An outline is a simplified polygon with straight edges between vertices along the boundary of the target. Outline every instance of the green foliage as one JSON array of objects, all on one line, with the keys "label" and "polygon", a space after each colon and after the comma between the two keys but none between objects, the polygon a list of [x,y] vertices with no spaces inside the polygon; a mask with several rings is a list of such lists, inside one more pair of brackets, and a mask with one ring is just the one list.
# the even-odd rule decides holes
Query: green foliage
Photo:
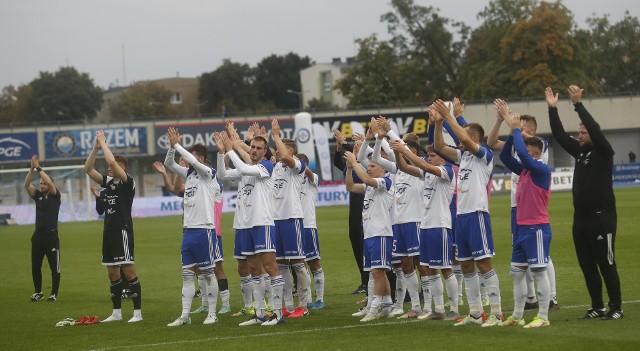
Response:
[{"label": "green foliage", "polygon": [[26,104],[31,94],[31,87],[28,85],[21,85],[16,89],[14,86],[10,85],[4,88],[0,94],[0,122],[5,124],[18,123],[25,120],[26,110]]},{"label": "green foliage", "polygon": [[[81,326],[54,327],[56,322],[66,317],[78,318],[84,314],[96,314],[103,319],[110,314],[109,283],[104,266],[100,265],[102,222],[61,223],[59,229],[61,245],[61,286],[58,303],[27,302],[32,290],[30,263],[30,238],[34,226],[0,227],[0,256],[3,260],[0,281],[7,282],[0,290],[0,301],[3,301],[0,344],[1,350],[76,350],[80,349],[189,350],[213,347],[222,350],[257,350],[277,342],[302,350],[387,350],[401,341],[403,349],[424,349],[427,344],[440,350],[459,350],[463,342],[471,340],[482,349],[580,350],[584,349],[635,350],[640,348],[640,284],[637,278],[636,257],[640,247],[638,208],[639,187],[615,190],[619,218],[616,251],[616,259],[622,284],[625,316],[623,320],[610,322],[577,320],[588,307],[589,298],[573,247],[571,229],[573,209],[570,192],[555,192],[551,194],[550,211],[553,236],[551,251],[557,274],[557,290],[561,309],[550,311],[551,327],[533,331],[515,328],[452,327],[450,321],[424,321],[385,319],[363,324],[350,315],[359,307],[354,302],[365,295],[351,295],[359,280],[347,232],[348,209],[341,206],[317,208],[323,268],[326,277],[325,310],[311,310],[310,316],[295,320],[290,319],[284,324],[268,330],[264,327],[238,327],[245,318],[220,315],[218,324],[206,326],[201,324],[205,315],[192,316],[193,325],[170,329],[165,325],[179,316],[181,308],[181,276],[180,259],[181,221],[180,216],[134,219],[135,231],[136,269],[142,285],[144,322],[132,324],[120,322]],[[512,285],[509,275],[511,237],[509,196],[491,196],[491,215],[496,255],[493,262],[499,277],[503,309],[508,317],[513,306]],[[226,254],[224,266],[229,281],[232,310],[237,311],[242,305],[236,262],[231,256],[233,245],[232,214],[223,214],[223,248]],[[51,285],[46,262],[42,265],[45,294]],[[126,320],[132,313],[131,301],[123,300],[123,314]],[[528,322],[536,313],[528,310],[524,315]],[[463,314],[468,311],[466,304],[459,309]],[[194,299],[194,308],[200,304],[200,299]]]},{"label": "green foliage", "polygon": [[117,120],[130,119],[137,117],[165,117],[175,115],[177,108],[170,103],[172,92],[166,88],[155,83],[139,83],[132,86],[124,91],[113,100],[108,102],[112,117]]},{"label": "green foliage", "polygon": [[589,58],[592,63],[596,64],[599,82],[603,91],[613,93],[640,91],[640,22],[637,17],[632,17],[627,10],[623,19],[619,23],[611,24],[607,15],[600,18],[594,17],[587,20],[590,27],[590,38],[592,42]]},{"label": "green foliage", "polygon": [[260,105],[258,91],[255,86],[255,76],[253,71],[248,64],[242,64],[233,62],[229,59],[225,59],[222,65],[212,72],[204,73],[200,78],[199,101],[206,102],[201,111],[208,113],[217,113],[222,110],[234,112],[256,111]]},{"label": "green foliage", "polygon": [[265,103],[271,104],[278,109],[298,109],[300,105],[299,96],[295,94],[288,93],[287,90],[301,92],[300,71],[310,66],[312,61],[308,56],[302,57],[292,52],[283,56],[277,55],[271,55],[261,60],[254,69],[255,75],[255,84],[260,100]]},{"label": "green foliage", "polygon": [[79,73],[74,67],[61,67],[56,73],[40,72],[40,76],[29,84],[32,90],[26,104],[26,118],[31,121],[46,121],[50,122],[61,121],[81,122],[95,117],[102,104],[102,89],[96,86],[93,81],[87,73]]}]

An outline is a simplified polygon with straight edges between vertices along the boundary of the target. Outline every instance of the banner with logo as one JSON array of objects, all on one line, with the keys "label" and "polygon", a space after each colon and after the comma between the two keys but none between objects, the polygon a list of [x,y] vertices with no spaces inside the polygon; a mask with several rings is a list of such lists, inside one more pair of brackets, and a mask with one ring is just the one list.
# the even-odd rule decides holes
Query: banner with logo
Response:
[{"label": "banner with logo", "polygon": [[0,134],[0,162],[8,162],[26,160],[30,160],[32,156],[38,153],[38,140],[37,133],[33,132],[27,132],[23,133],[4,133]]},{"label": "banner with logo", "polygon": [[628,164],[617,164],[613,166],[613,181],[616,183],[640,183],[640,163],[630,163]]},{"label": "banner with logo", "polygon": [[147,127],[129,127],[99,128],[78,130],[58,131],[48,131],[44,132],[45,152],[47,159],[82,158],[87,157],[93,148],[95,139],[95,133],[99,130],[103,130],[109,147],[113,154],[138,155],[144,155],[148,154],[147,139]]},{"label": "banner with logo", "polygon": [[[225,131],[226,121],[182,124],[157,124],[154,126],[155,136],[155,146],[156,154],[165,154],[170,146],[166,133],[169,126],[177,128],[182,138],[181,143],[183,147],[188,148],[198,143],[204,144],[213,153],[217,152],[217,148],[213,136],[215,131]],[[268,138],[271,139],[271,119],[256,119],[252,120],[233,121],[236,128],[241,138],[246,138],[246,134],[249,127],[255,122],[262,126],[267,130]],[[278,119],[282,138],[295,139],[295,125],[293,119],[290,118],[286,119]]]},{"label": "banner with logo", "polygon": [[322,125],[318,123],[314,123],[312,127],[319,161],[320,176],[323,181],[328,181],[332,180],[332,165],[331,154],[329,146],[328,136],[326,130]]},{"label": "banner with logo", "polygon": [[295,139],[297,146],[298,153],[303,153],[309,158],[309,164],[307,165],[312,171],[317,173],[316,156],[314,145],[313,131],[311,121],[311,114],[304,112],[294,115],[295,127]]},{"label": "banner with logo", "polygon": [[[333,137],[333,130],[339,129],[346,138],[350,138],[354,131],[351,122],[356,122],[361,126],[357,126],[357,132],[363,132],[368,128],[372,115],[360,115],[358,116],[313,117],[312,122],[321,124],[326,130],[331,142],[334,142]],[[425,111],[421,112],[401,113],[383,114],[390,121],[393,128],[400,136],[409,132],[413,132],[422,137],[426,137],[428,125],[428,113]],[[372,117],[378,117],[377,115]]]}]

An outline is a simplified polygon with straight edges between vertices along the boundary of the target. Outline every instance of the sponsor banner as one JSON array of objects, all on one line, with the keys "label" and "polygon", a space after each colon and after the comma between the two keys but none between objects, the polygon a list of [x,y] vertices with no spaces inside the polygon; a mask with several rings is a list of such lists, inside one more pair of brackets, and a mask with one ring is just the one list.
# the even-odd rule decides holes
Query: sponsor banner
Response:
[{"label": "sponsor banner", "polygon": [[313,127],[313,134],[315,139],[315,143],[319,161],[320,176],[323,181],[328,181],[332,180],[332,164],[331,154],[329,146],[328,136],[326,130],[322,125],[318,123],[314,123],[312,127]]},{"label": "sponsor banner", "polygon": [[147,127],[141,126],[139,127],[128,127],[98,128],[78,130],[58,131],[48,131],[44,132],[45,154],[47,159],[83,158],[88,156],[93,148],[95,140],[95,133],[99,130],[103,130],[109,147],[113,154],[138,155],[144,155],[148,154],[147,141]]},{"label": "sponsor banner", "polygon": [[627,183],[640,182],[640,163],[631,163],[627,164],[617,164],[613,166],[613,181],[617,183]]},{"label": "sponsor banner", "polygon": [[[362,115],[358,116],[315,117],[313,117],[313,123],[320,123],[326,130],[331,142],[335,142],[333,135],[333,130],[337,129],[341,131],[346,138],[350,138],[355,130],[361,133],[369,126],[372,115]],[[406,133],[413,132],[419,136],[426,138],[428,125],[428,113],[424,111],[422,112],[400,113],[385,114],[384,115],[391,123],[393,129],[401,136]],[[351,123],[356,122],[359,126]]]},{"label": "sponsor banner", "polygon": [[30,160],[32,156],[38,153],[38,140],[37,133],[33,132],[27,132],[23,133],[0,133],[0,162],[8,161],[9,162],[13,161]]},{"label": "sponsor banner", "polygon": [[573,172],[552,172],[551,187],[551,191],[566,190],[571,190],[572,188],[573,176]]},{"label": "sponsor banner", "polygon": [[[182,139],[181,142],[182,147],[188,148],[196,144],[201,143],[205,145],[212,153],[216,153],[217,149],[213,136],[215,131],[219,132],[224,130],[226,123],[225,121],[218,121],[214,122],[210,122],[183,124],[157,124],[154,126],[155,136],[155,146],[156,154],[165,154],[170,146],[166,133],[168,127],[177,127]],[[255,122],[266,128],[269,140],[271,136],[271,119],[257,119],[253,120],[232,121],[241,138],[246,139],[246,134],[249,127]],[[278,119],[282,138],[295,139],[295,125],[293,119]]]},{"label": "sponsor banner", "polygon": [[[501,173],[492,175],[491,182],[491,188],[492,194],[506,194],[511,192],[511,173]],[[552,172],[551,185],[551,191],[563,191],[572,189],[573,173],[565,171],[563,172]]]},{"label": "sponsor banner", "polygon": [[317,173],[316,156],[315,157],[314,139],[311,121],[311,114],[304,112],[294,115],[295,125],[295,136],[294,140],[296,141],[298,153],[303,153],[308,157],[309,161],[308,167],[315,173]]}]

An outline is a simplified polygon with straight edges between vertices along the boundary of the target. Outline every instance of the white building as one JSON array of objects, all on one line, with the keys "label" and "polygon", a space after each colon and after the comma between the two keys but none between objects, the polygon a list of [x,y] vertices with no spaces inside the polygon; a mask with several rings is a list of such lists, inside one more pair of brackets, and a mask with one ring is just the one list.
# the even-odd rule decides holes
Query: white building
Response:
[{"label": "white building", "polygon": [[334,89],[336,82],[344,76],[343,69],[353,64],[350,58],[345,63],[339,58],[334,58],[331,63],[324,63],[316,64],[300,71],[303,105],[307,108],[309,101],[316,99],[324,101],[340,109],[346,108],[348,104],[348,99],[342,95],[340,91]]}]

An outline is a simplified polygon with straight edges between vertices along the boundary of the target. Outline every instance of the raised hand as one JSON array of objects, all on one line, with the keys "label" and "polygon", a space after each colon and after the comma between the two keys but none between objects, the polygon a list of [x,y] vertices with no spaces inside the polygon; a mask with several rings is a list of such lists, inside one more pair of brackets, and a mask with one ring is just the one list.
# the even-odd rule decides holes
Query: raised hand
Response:
[{"label": "raised hand", "polygon": [[389,142],[389,143],[392,149],[396,152],[403,154],[408,150],[405,146],[403,142],[399,140],[393,140]]},{"label": "raised hand", "polygon": [[434,102],[434,104],[436,109],[443,119],[450,119],[454,118],[451,115],[449,107],[440,99],[439,99]]},{"label": "raised hand", "polygon": [[435,103],[430,105],[428,111],[429,111],[430,121],[433,120],[434,123],[442,122],[444,118],[437,108],[435,104]]},{"label": "raised hand", "polygon": [[545,98],[549,108],[558,106],[557,105],[559,93],[554,94],[553,90],[549,87],[548,86],[545,90]]},{"label": "raised hand", "polygon": [[348,165],[352,168],[356,165],[357,161],[356,160],[356,156],[352,153],[348,151],[346,151],[343,157]]},{"label": "raised hand", "polygon": [[30,161],[31,163],[31,169],[37,168],[39,164],[38,155],[33,155]]},{"label": "raised hand", "polygon": [[353,150],[353,153],[357,155],[359,152],[359,151],[363,144],[363,140],[359,140],[355,142]]},{"label": "raised hand", "polygon": [[273,119],[272,122],[272,137],[275,140],[276,137],[280,138],[280,128],[279,123],[277,119]]},{"label": "raised hand", "polygon": [[221,137],[221,134],[225,132],[220,133],[215,131],[213,137],[219,153],[222,154],[226,153],[226,149]]},{"label": "raised hand", "polygon": [[366,138],[365,136],[360,133],[355,132],[352,136],[352,140],[356,142],[363,142]]},{"label": "raised hand", "polygon": [[508,105],[507,102],[501,99],[495,99],[494,102],[494,106],[498,114],[499,118],[505,119],[505,116],[509,116],[510,114],[510,110]]},{"label": "raised hand", "polygon": [[164,164],[160,162],[154,162],[153,165],[154,169],[158,172],[162,174],[166,174],[166,170]]},{"label": "raised hand", "polygon": [[229,151],[233,149],[233,143],[226,132],[223,132],[219,133],[221,140],[224,146],[225,150],[229,150]]},{"label": "raised hand", "polygon": [[176,144],[180,142],[180,134],[179,134],[177,129],[172,127],[169,127],[167,131],[167,136],[169,140],[171,147],[174,148]]},{"label": "raised hand", "polygon": [[98,144],[98,145],[103,146],[101,145],[106,144],[106,138],[103,130],[100,130],[96,132],[96,140]]},{"label": "raised hand", "polygon": [[334,137],[335,139],[337,144],[344,144],[346,140],[345,136],[337,129],[333,131]]},{"label": "raised hand", "polygon": [[465,105],[461,103],[459,99],[456,97],[453,98],[454,111],[455,117],[462,116],[463,110],[464,112],[464,107]]},{"label": "raised hand", "polygon": [[582,94],[584,89],[582,89],[579,87],[575,85],[570,85],[568,89],[568,91],[572,103],[575,104],[581,100]]},{"label": "raised hand", "polygon": [[377,118],[378,128],[378,133],[380,133],[380,131],[384,131],[384,134],[387,135],[385,134],[391,130],[390,120],[389,122],[384,116],[379,115],[378,120]]}]

